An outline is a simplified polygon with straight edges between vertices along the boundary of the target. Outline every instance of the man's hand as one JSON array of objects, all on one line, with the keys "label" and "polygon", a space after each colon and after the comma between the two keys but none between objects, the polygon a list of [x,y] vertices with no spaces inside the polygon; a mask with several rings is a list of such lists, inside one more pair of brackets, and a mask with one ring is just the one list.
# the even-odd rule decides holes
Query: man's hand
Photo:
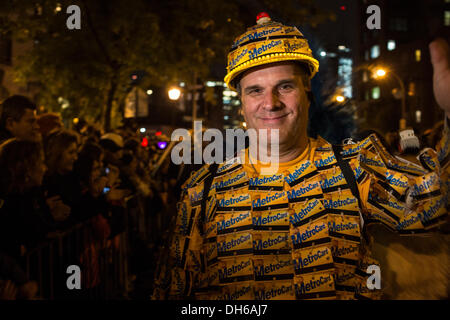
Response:
[{"label": "man's hand", "polygon": [[108,178],[106,177],[100,177],[100,178],[96,180],[93,184],[91,192],[92,196],[97,197],[101,195],[103,191],[104,188],[107,187],[108,183]]},{"label": "man's hand", "polygon": [[131,191],[126,189],[122,189],[112,188],[111,189],[106,196],[108,201],[120,201],[124,199],[131,194]]},{"label": "man's hand", "polygon": [[437,102],[441,109],[443,109],[446,115],[450,120],[450,49],[448,43],[444,39],[440,38],[430,43],[429,48],[430,50],[431,60],[433,67],[433,86],[435,98]]},{"label": "man's hand", "polygon": [[54,219],[54,220],[58,222],[66,220],[69,216],[71,212],[71,208],[63,203],[59,196],[55,196],[46,199],[47,204]]},{"label": "man's hand", "polygon": [[17,292],[17,288],[13,282],[9,280],[8,280],[1,284],[0,285],[0,300],[16,300]]},{"label": "man's hand", "polygon": [[28,281],[19,288],[19,295],[24,299],[31,300],[35,298],[37,294],[38,290],[38,286],[37,282],[33,281]]}]

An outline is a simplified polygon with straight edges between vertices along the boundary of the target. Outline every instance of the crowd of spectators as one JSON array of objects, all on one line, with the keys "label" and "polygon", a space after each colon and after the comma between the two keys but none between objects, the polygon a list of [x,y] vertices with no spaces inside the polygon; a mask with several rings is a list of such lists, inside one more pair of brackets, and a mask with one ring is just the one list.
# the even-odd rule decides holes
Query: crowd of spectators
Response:
[{"label": "crowd of spectators", "polygon": [[[48,113],[37,116],[35,104],[25,97],[16,95],[8,98],[0,105],[0,299],[31,299],[39,295],[39,288],[35,279],[28,279],[25,273],[24,256],[39,244],[53,238],[77,225],[90,221],[93,235],[90,241],[97,241],[114,243],[115,237],[127,227],[132,251],[130,257],[130,273],[139,273],[144,268],[151,270],[154,255],[162,237],[161,233],[175,202],[168,194],[175,184],[164,174],[165,179],[152,177],[152,165],[157,155],[154,147],[142,147],[138,130],[122,127],[113,132],[104,133],[85,122],[69,130],[65,128],[58,114]],[[83,268],[91,273],[83,282],[84,288],[93,288],[97,283],[94,266],[90,265]],[[83,255],[79,261],[83,265]]]}]

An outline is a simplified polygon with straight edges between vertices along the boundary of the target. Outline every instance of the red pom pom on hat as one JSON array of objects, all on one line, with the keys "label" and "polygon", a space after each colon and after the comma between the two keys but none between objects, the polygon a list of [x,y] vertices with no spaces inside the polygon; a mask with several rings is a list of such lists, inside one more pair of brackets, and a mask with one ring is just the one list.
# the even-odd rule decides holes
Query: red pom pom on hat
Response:
[{"label": "red pom pom on hat", "polygon": [[256,18],[256,22],[258,23],[258,21],[261,22],[260,19],[265,18],[267,18],[262,20],[263,21],[270,21],[270,17],[268,13],[264,12],[262,12],[258,14]]}]

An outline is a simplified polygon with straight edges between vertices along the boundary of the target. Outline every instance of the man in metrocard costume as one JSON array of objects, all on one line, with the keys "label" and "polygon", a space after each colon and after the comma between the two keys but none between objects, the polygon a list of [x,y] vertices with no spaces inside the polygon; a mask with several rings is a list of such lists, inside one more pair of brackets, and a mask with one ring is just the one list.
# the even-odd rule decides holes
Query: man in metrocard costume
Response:
[{"label": "man in metrocard costume", "polygon": [[[267,14],[261,14],[256,24],[235,40],[228,55],[226,84],[239,93],[247,128],[258,129],[279,129],[279,160],[277,172],[269,175],[260,174],[264,164],[256,159],[241,162],[232,159],[221,164],[205,165],[184,184],[167,256],[161,259],[152,299],[218,299],[222,300],[317,299],[374,299],[382,297],[376,277],[366,272],[379,264],[372,257],[367,226],[377,222],[391,231],[409,237],[420,237],[438,232],[448,218],[448,198],[450,93],[449,47],[443,40],[434,41],[430,47],[434,72],[435,99],[447,115],[443,137],[436,150],[426,149],[418,156],[423,167],[400,159],[388,153],[376,135],[371,135],[357,143],[334,146],[321,138],[313,139],[307,136],[308,110],[312,99],[310,80],[318,70],[319,63],[313,56],[306,40],[299,29],[271,21]],[[246,149],[238,158],[249,154]]]}]

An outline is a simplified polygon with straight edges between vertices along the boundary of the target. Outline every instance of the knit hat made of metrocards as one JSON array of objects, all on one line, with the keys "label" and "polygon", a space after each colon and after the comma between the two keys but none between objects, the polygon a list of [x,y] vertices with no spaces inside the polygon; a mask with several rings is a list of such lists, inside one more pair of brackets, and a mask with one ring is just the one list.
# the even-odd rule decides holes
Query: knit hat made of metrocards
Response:
[{"label": "knit hat made of metrocards", "polygon": [[319,63],[313,56],[307,40],[297,28],[292,26],[286,26],[280,23],[272,21],[267,13],[262,12],[257,17],[257,24],[247,29],[245,33],[235,39],[228,54],[227,72],[224,81],[229,88],[236,91],[236,83],[237,77],[247,70],[256,66],[278,62],[287,61],[297,61],[303,63],[308,67],[311,79],[317,72],[319,67]]}]

